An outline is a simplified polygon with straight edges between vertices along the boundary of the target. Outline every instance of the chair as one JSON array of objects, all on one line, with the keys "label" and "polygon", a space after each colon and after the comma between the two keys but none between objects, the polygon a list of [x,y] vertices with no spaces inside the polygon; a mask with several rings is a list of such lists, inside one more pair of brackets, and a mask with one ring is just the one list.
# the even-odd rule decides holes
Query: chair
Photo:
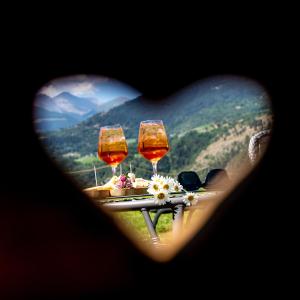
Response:
[{"label": "chair", "polygon": [[186,191],[196,191],[201,187],[212,190],[220,190],[224,189],[230,184],[230,180],[226,170],[224,169],[211,169],[207,174],[204,182],[202,184],[202,182],[197,173],[193,171],[182,171],[182,172],[178,174],[178,180],[179,182],[183,187]]},{"label": "chair", "polygon": [[186,191],[195,191],[199,189],[203,184],[199,177],[197,173],[193,171],[183,171],[178,174],[178,181],[183,187]]},{"label": "chair", "polygon": [[270,135],[271,135],[271,131],[269,130],[264,130],[257,133],[252,136],[249,142],[248,151],[249,158],[252,164],[256,163],[264,152],[269,141]]},{"label": "chair", "polygon": [[211,169],[206,176],[206,178],[204,184],[201,186],[208,190],[225,190],[231,183],[231,182],[228,175],[226,170],[224,169]]}]

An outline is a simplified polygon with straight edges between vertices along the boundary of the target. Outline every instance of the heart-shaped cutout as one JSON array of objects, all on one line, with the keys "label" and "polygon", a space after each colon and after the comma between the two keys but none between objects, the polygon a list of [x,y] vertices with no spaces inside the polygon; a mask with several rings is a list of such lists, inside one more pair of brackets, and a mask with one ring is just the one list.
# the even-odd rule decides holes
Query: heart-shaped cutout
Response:
[{"label": "heart-shaped cutout", "polygon": [[[272,124],[272,112],[268,95],[264,88],[251,79],[234,76],[218,76],[202,80],[167,98],[159,101],[151,101],[132,88],[116,80],[105,77],[82,75],[52,80],[38,91],[34,107],[34,120],[36,131],[47,152],[63,171],[72,177],[80,188],[88,195],[97,206],[109,214],[124,233],[144,252],[158,261],[164,261],[173,257],[209,219],[218,205],[249,173],[257,161],[261,158],[268,141]],[[154,170],[150,162],[155,166],[158,160],[158,176],[152,177]],[[117,173],[112,178],[110,164]]]}]

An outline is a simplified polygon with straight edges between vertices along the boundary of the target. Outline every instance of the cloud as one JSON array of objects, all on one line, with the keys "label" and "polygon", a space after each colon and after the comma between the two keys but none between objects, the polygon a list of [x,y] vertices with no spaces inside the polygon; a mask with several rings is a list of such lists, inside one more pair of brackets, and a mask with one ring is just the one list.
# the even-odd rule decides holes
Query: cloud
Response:
[{"label": "cloud", "polygon": [[78,97],[87,98],[91,101],[98,105],[108,101],[117,97],[124,96],[130,98],[136,97],[140,93],[138,93],[130,87],[114,79],[102,76],[88,75],[80,75],[70,76],[62,78],[58,78],[51,81],[46,85],[40,89],[39,94],[44,94],[52,98],[53,98],[64,92],[67,92]]},{"label": "cloud", "polygon": [[71,93],[76,96],[86,97],[90,97],[95,95],[95,88],[92,82],[86,81],[85,82],[73,83],[68,84],[70,85],[64,86],[64,90]]},{"label": "cloud", "polygon": [[39,93],[44,94],[52,98],[61,93],[61,90],[57,88],[57,87],[52,84],[48,84],[50,85],[45,86],[41,89]]},{"label": "cloud", "polygon": [[219,85],[214,87],[211,89],[218,90],[222,88],[222,85]]},{"label": "cloud", "polygon": [[48,85],[44,86],[40,91],[41,94],[44,94],[52,98],[58,95],[63,92],[68,92],[76,96],[81,97],[95,97],[96,95],[96,91],[95,87],[92,82],[88,81],[79,82],[69,81],[70,82],[65,82],[57,83],[53,82]]}]

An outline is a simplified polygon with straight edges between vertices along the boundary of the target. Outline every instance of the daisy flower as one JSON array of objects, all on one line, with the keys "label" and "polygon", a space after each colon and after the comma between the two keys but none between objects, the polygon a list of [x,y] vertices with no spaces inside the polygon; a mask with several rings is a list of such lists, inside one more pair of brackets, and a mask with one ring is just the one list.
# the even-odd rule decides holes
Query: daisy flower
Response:
[{"label": "daisy flower", "polygon": [[198,201],[200,197],[194,193],[190,192],[189,192],[185,194],[184,199],[185,203],[188,205],[193,205],[197,204]]},{"label": "daisy flower", "polygon": [[149,185],[147,191],[150,194],[154,194],[159,192],[160,190],[160,183],[152,181]]},{"label": "daisy flower", "polygon": [[187,205],[188,204],[189,204],[195,201],[196,197],[194,193],[190,192],[189,192],[185,194],[184,199]]},{"label": "daisy flower", "polygon": [[159,175],[156,174],[151,177],[151,181],[157,183],[161,183],[163,181],[163,177]]},{"label": "daisy flower", "polygon": [[168,193],[169,193],[173,191],[173,179],[169,177],[164,177],[166,178],[163,178],[160,184],[160,188],[164,191]]},{"label": "daisy flower", "polygon": [[176,192],[181,192],[183,190],[183,186],[176,180],[173,180],[173,191]]},{"label": "daisy flower", "polygon": [[168,193],[162,190],[158,191],[158,192],[154,194],[154,200],[156,204],[161,204],[161,205],[165,204],[169,197]]}]

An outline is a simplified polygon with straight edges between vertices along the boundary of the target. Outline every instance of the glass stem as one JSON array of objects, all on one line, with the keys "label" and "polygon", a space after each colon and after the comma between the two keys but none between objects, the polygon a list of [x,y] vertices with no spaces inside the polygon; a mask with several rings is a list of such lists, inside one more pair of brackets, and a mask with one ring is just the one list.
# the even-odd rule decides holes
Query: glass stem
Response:
[{"label": "glass stem", "polygon": [[118,167],[115,166],[111,166],[112,170],[112,171],[113,176],[115,176],[116,172],[116,168]]},{"label": "glass stem", "polygon": [[157,175],[157,162],[152,162],[153,170],[153,175]]}]

